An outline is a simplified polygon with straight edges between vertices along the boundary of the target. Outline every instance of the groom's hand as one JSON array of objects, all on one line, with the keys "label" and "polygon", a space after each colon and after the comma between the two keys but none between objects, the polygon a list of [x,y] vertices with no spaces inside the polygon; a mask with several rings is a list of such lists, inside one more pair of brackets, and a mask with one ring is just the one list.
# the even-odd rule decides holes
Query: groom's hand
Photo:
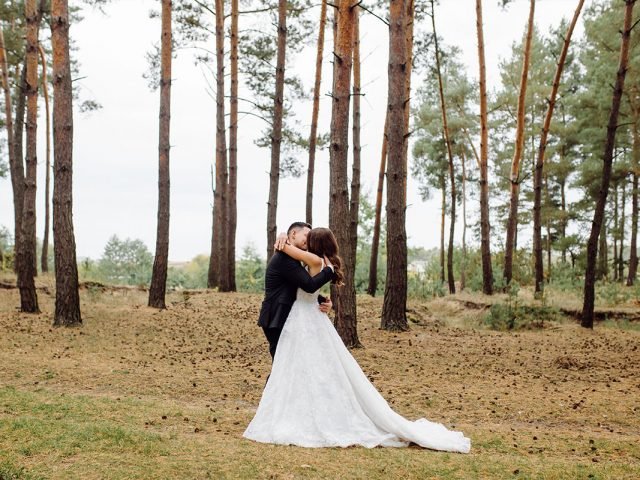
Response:
[{"label": "groom's hand", "polygon": [[331,268],[331,269],[335,274],[335,268],[334,266],[326,255],[324,256],[325,266]]},{"label": "groom's hand", "polygon": [[327,313],[331,310],[332,306],[332,302],[330,298],[331,297],[327,297],[324,303],[319,304],[319,308],[323,313]]},{"label": "groom's hand", "polygon": [[288,237],[286,233],[282,232],[283,233],[278,234],[274,245],[274,249],[277,251],[282,250],[287,242],[288,241]]}]

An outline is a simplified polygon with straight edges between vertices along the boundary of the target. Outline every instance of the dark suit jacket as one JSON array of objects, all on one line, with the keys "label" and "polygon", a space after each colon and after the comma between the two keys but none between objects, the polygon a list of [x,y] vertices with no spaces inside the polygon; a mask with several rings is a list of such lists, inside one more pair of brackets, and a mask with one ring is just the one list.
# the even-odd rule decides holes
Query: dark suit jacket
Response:
[{"label": "dark suit jacket", "polygon": [[309,293],[313,293],[326,283],[333,279],[333,272],[330,267],[326,267],[314,277],[310,276],[301,263],[282,252],[278,251],[271,258],[268,264],[265,276],[265,297],[262,304],[258,325],[264,328],[273,328],[282,329],[296,297],[297,288],[300,288]]}]

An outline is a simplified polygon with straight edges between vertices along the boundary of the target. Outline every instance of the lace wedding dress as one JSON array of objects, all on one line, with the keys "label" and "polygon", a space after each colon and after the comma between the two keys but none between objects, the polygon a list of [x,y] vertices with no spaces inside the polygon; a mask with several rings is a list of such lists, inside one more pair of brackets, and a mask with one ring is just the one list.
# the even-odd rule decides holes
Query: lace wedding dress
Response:
[{"label": "lace wedding dress", "polygon": [[467,453],[470,449],[470,440],[460,432],[449,430],[441,424],[422,419],[412,422],[393,411],[363,372],[340,338],[327,315],[318,310],[317,294],[309,294],[299,289],[294,303],[279,340],[270,376],[265,388],[255,416],[243,434],[245,438],[265,443],[298,445],[304,447],[343,447],[358,445],[370,448],[378,446],[403,447],[412,442],[429,449]]}]

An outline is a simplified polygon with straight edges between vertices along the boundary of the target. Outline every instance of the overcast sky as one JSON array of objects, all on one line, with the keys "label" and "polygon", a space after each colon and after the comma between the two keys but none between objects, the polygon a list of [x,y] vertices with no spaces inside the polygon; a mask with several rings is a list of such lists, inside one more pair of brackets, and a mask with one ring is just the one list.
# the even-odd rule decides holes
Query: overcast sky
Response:
[{"label": "overcast sky", "polygon": [[[153,253],[156,232],[159,93],[150,91],[142,75],[147,69],[145,55],[160,38],[160,19],[149,19],[149,10],[159,8],[159,2],[147,0],[120,0],[107,7],[106,12],[86,11],[82,22],[72,25],[70,33],[79,49],[76,53],[80,66],[81,97],[95,99],[104,108],[89,114],[74,113],[74,219],[78,257],[99,258],[109,237],[115,234],[122,238],[140,238]],[[212,197],[210,171],[215,153],[215,103],[206,90],[210,75],[202,66],[195,66],[191,51],[178,51],[173,67],[171,126],[171,217],[169,258],[173,261],[186,261],[198,254],[208,254],[210,246]],[[388,35],[386,26],[364,12],[361,25],[363,90],[362,109],[362,190],[375,193],[386,104]],[[270,151],[253,145],[254,136],[264,127],[260,120],[241,116],[239,127],[238,207],[237,252],[252,243],[263,256],[266,246],[266,220]],[[487,74],[490,88],[497,88],[499,60],[509,55],[512,42],[522,39],[528,13],[529,1],[517,0],[506,11],[498,7],[498,0],[484,0],[484,10]],[[437,28],[445,43],[460,46],[471,78],[478,78],[475,18],[475,0],[442,0],[436,11]],[[410,246],[436,247],[439,243],[439,201],[421,201],[416,183],[410,177],[408,184],[407,232]],[[278,229],[283,230],[294,220],[304,220],[306,179],[305,175],[298,179],[281,179],[279,195]],[[314,226],[328,225],[329,156],[325,150],[317,154],[314,199]],[[536,25],[544,31],[572,15],[578,0],[539,0],[536,4]],[[312,91],[316,46],[309,46],[290,65]],[[13,231],[13,212],[10,179],[0,179],[0,223]],[[44,148],[44,121],[39,128],[38,238],[43,236]],[[326,37],[322,94],[328,93],[330,82],[330,35]],[[323,95],[320,108],[320,131],[328,132],[331,106],[329,96]],[[296,109],[297,122],[307,130],[311,115],[311,102]],[[574,38],[583,34],[580,24]]]}]

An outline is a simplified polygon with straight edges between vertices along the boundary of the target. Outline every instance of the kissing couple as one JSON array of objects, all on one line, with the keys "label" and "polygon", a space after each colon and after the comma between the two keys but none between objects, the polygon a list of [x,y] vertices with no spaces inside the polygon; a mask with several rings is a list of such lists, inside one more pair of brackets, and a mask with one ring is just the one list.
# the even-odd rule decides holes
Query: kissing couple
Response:
[{"label": "kissing couple", "polygon": [[306,447],[345,447],[355,445],[367,447],[404,447],[412,443],[429,449],[465,453],[470,452],[470,440],[460,432],[449,430],[443,425],[423,419],[409,421],[394,411],[369,380],[342,341],[327,314],[332,305],[331,300],[318,295],[319,288],[331,281],[338,289],[343,285],[344,267],[335,236],[328,228],[313,228],[305,222],[294,222],[285,234],[280,234],[276,241],[274,254],[268,264],[265,277],[265,295],[258,322],[264,331],[273,361],[271,370],[255,415],[244,433],[244,437],[258,442]]}]

